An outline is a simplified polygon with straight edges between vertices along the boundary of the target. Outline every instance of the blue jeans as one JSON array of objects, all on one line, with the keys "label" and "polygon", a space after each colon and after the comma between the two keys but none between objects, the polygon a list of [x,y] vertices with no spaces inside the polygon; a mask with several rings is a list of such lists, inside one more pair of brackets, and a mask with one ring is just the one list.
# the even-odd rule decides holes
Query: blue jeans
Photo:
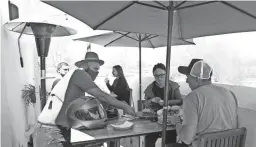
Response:
[{"label": "blue jeans", "polygon": [[69,128],[65,128],[61,126],[53,126],[43,125],[39,123],[38,123],[32,136],[33,138],[33,146],[36,147],[70,147],[72,146],[70,142],[70,130]]}]

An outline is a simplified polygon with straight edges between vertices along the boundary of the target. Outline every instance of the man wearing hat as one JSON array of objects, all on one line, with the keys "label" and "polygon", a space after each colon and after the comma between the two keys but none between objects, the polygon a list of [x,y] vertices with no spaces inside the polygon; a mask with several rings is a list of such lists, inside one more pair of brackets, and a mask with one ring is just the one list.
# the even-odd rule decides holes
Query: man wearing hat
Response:
[{"label": "man wearing hat", "polygon": [[62,146],[67,147],[71,146],[70,141],[70,128],[72,127],[68,121],[67,109],[71,102],[80,98],[84,97],[84,95],[90,95],[96,98],[102,102],[106,103],[120,109],[123,109],[125,113],[135,115],[134,109],[128,105],[115,99],[115,98],[104,92],[93,82],[97,76],[100,66],[104,64],[104,61],[99,59],[97,54],[93,52],[87,52],[84,60],[79,61],[75,63],[76,67],[70,70],[57,84],[52,90],[50,95],[48,98],[45,106],[38,118],[38,122],[37,127],[33,135],[34,145],[37,147],[43,147],[47,146],[49,147]]},{"label": "man wearing hat", "polygon": [[172,122],[175,126],[179,138],[183,143],[183,145],[192,145],[193,147],[197,147],[198,143],[196,139],[198,135],[205,133],[237,128],[238,127],[237,112],[237,100],[233,92],[222,87],[215,85],[211,83],[212,69],[208,64],[201,59],[192,59],[189,66],[179,66],[178,69],[179,72],[187,76],[186,82],[187,82],[192,91],[185,98],[183,102],[183,110],[184,112],[183,117],[183,121],[180,120],[179,117],[175,117]]}]

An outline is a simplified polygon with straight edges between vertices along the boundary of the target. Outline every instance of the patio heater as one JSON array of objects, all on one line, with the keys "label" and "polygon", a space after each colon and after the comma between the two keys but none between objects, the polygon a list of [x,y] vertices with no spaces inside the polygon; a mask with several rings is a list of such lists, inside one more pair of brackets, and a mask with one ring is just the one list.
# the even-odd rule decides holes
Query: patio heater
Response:
[{"label": "patio heater", "polygon": [[58,25],[46,23],[36,22],[9,22],[5,24],[5,27],[11,31],[17,32],[21,34],[20,35],[18,39],[18,43],[20,56],[21,67],[23,67],[23,62],[21,53],[20,48],[20,44],[19,40],[22,34],[34,35],[35,40],[37,48],[38,57],[40,57],[40,63],[41,77],[40,94],[41,106],[41,110],[43,109],[46,103],[46,67],[45,69],[46,57],[48,56],[49,48],[51,40],[51,37],[69,36],[70,35],[76,34],[76,31],[72,29]]}]

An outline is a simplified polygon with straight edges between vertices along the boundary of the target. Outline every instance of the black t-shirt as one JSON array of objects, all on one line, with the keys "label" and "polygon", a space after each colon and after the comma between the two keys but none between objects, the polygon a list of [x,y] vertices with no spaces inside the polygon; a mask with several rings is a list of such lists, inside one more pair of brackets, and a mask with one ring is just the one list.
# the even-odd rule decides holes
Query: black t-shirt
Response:
[{"label": "black t-shirt", "polygon": [[[161,88],[156,85],[156,82],[153,83],[152,91],[155,97],[158,97],[162,99],[163,101],[164,99],[164,88],[165,87]],[[156,111],[162,108],[162,106],[158,103],[151,102],[151,109]],[[169,89],[168,100],[171,100],[172,98],[171,90],[170,90]],[[168,88],[170,89],[172,87]]]},{"label": "black t-shirt", "polygon": [[[164,99],[164,88],[165,87],[161,88],[156,85],[156,82],[154,82],[152,90],[155,97],[160,97],[163,101]],[[172,97],[171,90],[169,90],[169,91],[168,100],[171,100],[172,99],[171,95]]]}]

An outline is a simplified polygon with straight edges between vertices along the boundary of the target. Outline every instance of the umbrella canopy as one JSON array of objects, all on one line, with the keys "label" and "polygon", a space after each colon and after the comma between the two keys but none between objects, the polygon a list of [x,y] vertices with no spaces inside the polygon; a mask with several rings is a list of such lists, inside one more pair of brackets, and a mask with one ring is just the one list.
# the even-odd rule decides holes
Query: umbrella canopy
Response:
[{"label": "umbrella canopy", "polygon": [[[168,18],[168,9],[169,5],[168,1],[161,2],[159,1],[60,1],[56,0],[46,1],[42,1],[57,8],[71,15],[85,23],[94,29],[132,32],[155,34],[167,36]],[[174,1],[173,8],[174,12],[173,17],[172,38],[184,38],[186,39],[205,36],[248,31],[256,31],[256,1]]]},{"label": "umbrella canopy", "polygon": [[59,1],[43,1],[69,14],[82,21],[94,29],[131,32],[145,33],[163,35],[167,36],[166,75],[164,97],[163,127],[162,136],[162,147],[165,147],[166,129],[168,92],[167,90],[169,86],[168,84],[170,68],[171,40],[172,37],[177,38],[184,38],[184,39],[215,35],[240,32],[256,31],[256,1],[168,1],[122,1]]},{"label": "umbrella canopy", "polygon": [[[74,39],[75,40],[83,41],[97,44],[101,45],[105,47],[110,46],[117,46],[134,47],[138,47],[139,49],[139,100],[141,100],[141,51],[141,47],[150,48],[152,48],[163,47],[167,45],[166,41],[168,37],[163,36],[148,34],[142,34],[127,32],[122,32],[117,31],[110,33],[106,33],[99,35],[91,36],[82,38]],[[173,46],[182,45],[193,45],[195,44],[192,39],[185,40],[183,39],[178,39],[172,38],[172,44]]]},{"label": "umbrella canopy", "polygon": [[[148,34],[139,34],[137,33],[123,32],[116,31],[111,33],[106,33],[98,35],[80,38],[74,39],[75,40],[83,41],[97,44],[101,45],[105,47],[112,46],[116,46],[135,47],[139,47],[139,42],[141,42],[141,43],[141,47],[148,48],[154,48],[163,47],[167,45],[167,37],[163,36]],[[193,45],[195,44],[192,39],[188,39],[188,40],[172,38],[172,46],[185,45]],[[140,40],[139,36],[141,36],[141,41]]]}]

